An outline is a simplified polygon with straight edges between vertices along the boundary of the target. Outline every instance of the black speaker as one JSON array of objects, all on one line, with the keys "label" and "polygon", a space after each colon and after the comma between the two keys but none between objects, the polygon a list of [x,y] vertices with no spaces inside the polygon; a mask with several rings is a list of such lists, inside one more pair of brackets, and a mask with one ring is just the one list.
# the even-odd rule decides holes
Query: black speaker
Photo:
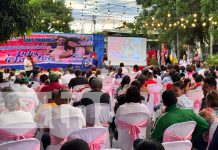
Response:
[{"label": "black speaker", "polygon": [[213,54],[218,53],[218,45],[213,45]]}]

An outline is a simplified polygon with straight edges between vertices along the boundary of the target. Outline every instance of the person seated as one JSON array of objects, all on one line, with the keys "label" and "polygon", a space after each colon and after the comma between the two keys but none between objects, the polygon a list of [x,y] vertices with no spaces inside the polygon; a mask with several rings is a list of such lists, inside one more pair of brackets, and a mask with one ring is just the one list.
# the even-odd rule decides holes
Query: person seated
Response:
[{"label": "person seated", "polygon": [[125,75],[129,74],[129,70],[123,65],[125,64],[121,62],[119,66],[120,67],[122,68],[122,73]]},{"label": "person seated", "polygon": [[140,71],[138,65],[134,65],[133,68],[132,74],[136,73],[137,74],[141,74],[142,73],[141,70]]},{"label": "person seated", "polygon": [[146,105],[142,104],[141,103],[141,98],[139,88],[133,85],[134,86],[130,86],[127,91],[126,96],[126,103],[120,106],[119,107],[116,112],[115,119],[115,123],[117,126],[117,121],[120,116],[123,115],[131,113],[142,112],[147,113],[149,116],[150,114],[149,110]]},{"label": "person seated", "polygon": [[[16,92],[20,99],[29,99],[33,101],[33,103],[35,106],[36,108],[39,104],[39,101],[36,93],[33,89],[28,87],[29,85],[29,79],[25,77],[23,78],[21,78],[20,81],[20,86],[19,88],[14,90]],[[34,112],[34,110],[31,111]]]},{"label": "person seated", "polygon": [[187,78],[182,82],[184,82],[185,88],[185,94],[191,90],[190,88],[191,86],[191,79]]},{"label": "person seated", "polygon": [[91,82],[91,91],[85,92],[84,92],[80,101],[76,102],[73,103],[73,107],[74,105],[75,107],[83,105],[83,106],[87,106],[94,103],[103,103],[110,104],[110,97],[108,93],[106,93],[102,92],[102,81],[97,78],[94,77],[90,82]]},{"label": "person seated", "polygon": [[151,140],[149,140],[151,141],[147,140],[138,139],[134,141],[134,149],[137,150],[165,150],[165,149],[162,144],[157,141]]},{"label": "person seated", "polygon": [[44,74],[43,73],[40,77],[40,85],[37,86],[35,90],[36,92],[40,92],[41,90],[44,86],[49,84],[49,80],[48,75]]},{"label": "person seated", "polygon": [[115,72],[117,73],[114,74],[114,78],[117,79],[122,78],[124,75],[121,67],[117,67]]},{"label": "person seated", "polygon": [[199,74],[193,79],[195,80],[195,84],[189,88],[192,90],[199,89],[202,89],[202,84],[204,77],[200,74]]},{"label": "person seated", "polygon": [[[5,107],[6,107],[7,110],[8,108],[8,112],[0,114],[0,127],[3,128],[7,128],[7,125],[14,123],[31,122],[33,123],[34,122],[32,114],[29,112],[27,112],[20,110],[19,96],[13,92],[7,92],[9,93],[5,93],[3,97]],[[21,126],[20,128],[22,128]]]},{"label": "person seated", "polygon": [[62,76],[61,77],[61,83],[65,85],[67,85],[73,77],[74,79],[75,77],[75,75],[73,73],[73,69],[67,69],[64,71],[64,75]]},{"label": "person seated", "polygon": [[178,108],[177,105],[177,98],[175,92],[171,90],[167,90],[163,92],[162,97],[163,103],[166,108],[165,110],[165,114],[164,114],[158,119],[156,123],[153,131],[151,135],[151,138],[157,140],[161,142],[163,141],[163,135],[165,130],[170,126],[174,124],[189,121],[194,121],[197,123],[195,129],[192,139],[194,141],[193,146],[197,148],[198,147],[200,146],[205,147],[205,143],[206,145],[208,144],[204,142],[200,142],[201,144],[200,143],[196,141],[200,141],[201,138],[202,140],[202,134],[206,133],[208,131],[209,127],[209,125],[204,118],[201,117],[196,114],[190,109],[186,109]]},{"label": "person seated", "polygon": [[56,73],[50,73],[49,78],[50,82],[47,86],[46,84],[44,87],[43,86],[40,92],[50,92],[54,90],[58,90],[64,88],[68,88],[64,85],[59,83],[59,75]]},{"label": "person seated", "polygon": [[149,84],[157,84],[157,83],[153,78],[153,73],[149,72],[147,77],[148,79],[145,83],[144,85],[147,87]]},{"label": "person seated", "polygon": [[206,108],[205,108],[199,112],[199,115],[206,119],[207,121],[210,125],[217,121],[218,121],[218,92],[217,90],[213,90],[209,92],[206,97]]},{"label": "person seated", "polygon": [[0,72],[0,83],[8,82],[3,78],[3,72]]},{"label": "person seated", "polygon": [[89,146],[87,142],[81,139],[75,139],[71,141],[69,141],[63,144],[60,150],[90,150]]},{"label": "person seated", "polygon": [[193,109],[193,100],[190,100],[185,94],[185,86],[183,82],[182,81],[178,81],[173,84],[173,89],[176,95],[178,100],[177,105],[179,108],[188,108]]},{"label": "person seated", "polygon": [[71,79],[68,85],[68,87],[73,89],[76,85],[83,85],[88,84],[88,80],[82,76],[82,70],[78,69],[75,71],[75,75],[76,77]]},{"label": "person seated", "polygon": [[32,72],[32,74],[29,78],[30,81],[34,81],[39,82],[40,80],[39,79],[40,75],[40,71],[34,69]]},{"label": "person seated", "polygon": [[[80,119],[76,120],[84,127],[86,126],[86,122],[82,112],[81,109],[74,107],[71,105],[69,103],[72,97],[72,93],[69,89],[65,88],[61,89],[59,89],[57,94],[55,97],[55,102],[57,106],[51,110],[51,114],[49,113],[48,112],[45,116],[44,125],[44,131],[46,132],[48,132],[43,135],[41,141],[42,139],[43,146],[45,150],[49,144],[50,146],[50,137],[48,133],[49,133],[49,125],[51,120],[64,117],[77,117]],[[68,136],[67,134],[66,136]]]},{"label": "person seated", "polygon": [[129,87],[130,82],[130,78],[127,74],[126,76],[124,76],[121,82],[119,87],[118,87],[115,95],[117,96],[115,97],[118,97],[124,94],[126,94],[126,92]]}]

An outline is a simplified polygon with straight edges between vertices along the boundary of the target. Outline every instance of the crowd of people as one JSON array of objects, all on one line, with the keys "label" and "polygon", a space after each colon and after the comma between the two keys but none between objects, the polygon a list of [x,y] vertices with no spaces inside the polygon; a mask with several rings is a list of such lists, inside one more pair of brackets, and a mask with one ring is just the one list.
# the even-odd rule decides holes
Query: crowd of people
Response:
[{"label": "crowd of people", "polygon": [[[148,66],[141,70],[138,65],[134,65],[133,69],[130,69],[122,63],[118,66],[107,66],[107,72],[103,72],[103,69],[93,67],[92,69],[84,71],[78,67],[74,68],[70,65],[63,71],[52,71],[52,69],[44,70],[39,67],[34,67],[33,70],[27,69],[27,72],[18,72],[14,69],[5,69],[4,72],[0,72],[0,86],[1,90],[0,101],[0,129],[5,129],[10,123],[30,122],[37,123],[40,130],[43,134],[40,138],[43,148],[45,149],[52,144],[52,139],[53,135],[50,134],[51,128],[50,124],[52,120],[64,117],[77,117],[71,130],[71,132],[79,130],[83,128],[96,126],[96,118],[91,118],[92,113],[88,112],[84,113],[82,108],[87,107],[93,104],[107,104],[110,108],[109,118],[106,122],[106,127],[110,129],[110,133],[115,141],[119,138],[119,134],[118,123],[121,116],[132,113],[144,113],[148,115],[150,119],[149,123],[151,135],[145,133],[143,138],[138,138],[132,144],[136,150],[146,149],[151,150],[164,150],[162,143],[165,130],[172,125],[183,122],[192,121],[197,122],[191,140],[194,149],[205,150],[208,146],[208,150],[213,150],[218,149],[218,145],[215,139],[209,140],[209,132],[210,126],[218,120],[218,95],[217,86],[218,66],[212,66],[208,67],[203,61],[194,61],[190,64],[185,63],[185,57],[181,64],[168,64],[160,66]],[[153,104],[152,113],[147,103],[151,102],[152,95],[149,90],[149,85],[162,85],[161,96],[161,102]],[[61,150],[69,150],[76,149],[87,150],[90,148],[86,141],[79,139],[64,143]],[[201,91],[203,98],[199,105],[199,111],[195,111],[195,107],[196,103],[188,96],[188,93],[195,90]],[[23,102],[23,99],[30,99],[32,105],[27,107]],[[51,110],[44,114],[43,120],[41,115],[46,110]],[[215,130],[214,138],[218,135],[218,129]],[[153,121],[153,115],[158,112],[159,113]],[[109,84],[112,84],[112,90],[108,90]],[[105,122],[97,125],[105,126]]]}]

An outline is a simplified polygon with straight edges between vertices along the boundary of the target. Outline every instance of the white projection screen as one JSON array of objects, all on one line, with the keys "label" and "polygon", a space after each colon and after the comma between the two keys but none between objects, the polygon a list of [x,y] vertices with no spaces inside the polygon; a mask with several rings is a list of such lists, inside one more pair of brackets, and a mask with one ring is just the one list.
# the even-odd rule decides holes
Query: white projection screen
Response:
[{"label": "white projection screen", "polygon": [[108,37],[108,43],[107,50],[108,60],[111,60],[111,64],[114,65],[119,65],[121,61],[122,62],[127,66],[132,66],[136,64],[140,66],[144,66],[147,65],[147,61],[146,63],[147,57],[147,40],[146,38],[136,37]]}]

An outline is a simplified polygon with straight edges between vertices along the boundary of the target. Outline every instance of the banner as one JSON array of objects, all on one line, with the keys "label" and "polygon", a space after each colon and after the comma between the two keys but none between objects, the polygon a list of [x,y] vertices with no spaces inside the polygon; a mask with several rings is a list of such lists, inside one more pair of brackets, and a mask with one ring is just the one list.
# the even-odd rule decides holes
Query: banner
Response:
[{"label": "banner", "polygon": [[93,46],[93,35],[75,34],[45,34],[35,33],[29,36],[14,38],[1,45],[0,43],[0,66],[23,65],[23,62],[27,55],[31,55],[33,59],[36,64],[44,63],[55,64],[59,63],[65,64],[63,63],[78,65],[84,65],[86,67],[92,64]]}]

